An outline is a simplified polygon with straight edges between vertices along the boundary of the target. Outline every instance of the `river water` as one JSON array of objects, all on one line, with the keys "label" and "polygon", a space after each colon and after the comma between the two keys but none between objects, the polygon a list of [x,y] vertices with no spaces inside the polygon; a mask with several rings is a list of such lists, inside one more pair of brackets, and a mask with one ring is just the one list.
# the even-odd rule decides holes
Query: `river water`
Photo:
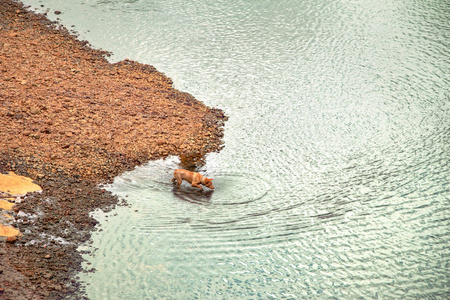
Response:
[{"label": "river water", "polygon": [[[96,272],[79,274],[91,299],[174,299],[385,298],[432,299],[450,297],[450,48],[450,6],[447,1],[346,0],[342,1],[269,0],[173,1],[136,0],[120,1],[107,0],[47,1],[26,0],[41,12],[49,8],[49,18],[61,18],[66,27],[72,26],[93,45],[113,52],[112,61],[128,58],[153,65],[173,79],[176,88],[190,93],[208,105],[223,109],[230,118],[225,127],[225,150],[207,156],[199,171],[214,179],[215,190],[200,192],[184,184],[180,190],[169,183],[174,169],[180,166],[176,157],[150,163],[120,176],[107,188],[128,201],[132,206],[118,208],[110,213],[94,213],[101,222],[91,244],[81,248],[94,250],[93,255],[86,255],[86,269],[96,268]],[[62,15],[53,15],[54,10],[62,10]]]}]

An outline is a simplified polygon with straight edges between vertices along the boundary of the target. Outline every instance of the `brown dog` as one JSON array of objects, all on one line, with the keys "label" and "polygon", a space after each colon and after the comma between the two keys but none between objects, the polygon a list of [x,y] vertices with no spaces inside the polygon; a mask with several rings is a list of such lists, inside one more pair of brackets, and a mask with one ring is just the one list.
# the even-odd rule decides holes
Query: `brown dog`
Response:
[{"label": "brown dog", "polygon": [[213,179],[209,179],[196,172],[192,172],[187,170],[182,169],[178,169],[174,171],[173,177],[171,181],[173,182],[177,181],[177,184],[179,188],[183,180],[187,181],[192,184],[190,186],[200,188],[200,190],[203,190],[201,184],[211,189],[214,189],[212,182]]}]

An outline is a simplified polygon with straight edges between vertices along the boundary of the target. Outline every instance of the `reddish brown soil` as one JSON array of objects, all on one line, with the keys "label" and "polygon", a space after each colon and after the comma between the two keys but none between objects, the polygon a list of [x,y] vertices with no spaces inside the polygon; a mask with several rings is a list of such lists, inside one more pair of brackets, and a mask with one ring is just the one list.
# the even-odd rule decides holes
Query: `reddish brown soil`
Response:
[{"label": "reddish brown soil", "polygon": [[15,209],[16,225],[24,235],[13,243],[0,243],[0,299],[38,299],[83,298],[82,289],[75,275],[81,271],[81,255],[76,249],[82,243],[88,241],[96,222],[88,213],[98,208],[106,210],[118,205],[118,199],[98,187],[98,183],[107,182],[119,174],[147,161],[179,154],[186,165],[207,153],[221,150],[225,115],[220,110],[209,108],[189,95],[173,88],[171,80],[150,66],[127,60],[112,65],[105,58],[108,53],[90,48],[87,42],[78,40],[66,30],[42,16],[26,11],[20,3],[8,0],[0,0],[0,172],[12,171],[33,178],[45,191],[27,196]]}]

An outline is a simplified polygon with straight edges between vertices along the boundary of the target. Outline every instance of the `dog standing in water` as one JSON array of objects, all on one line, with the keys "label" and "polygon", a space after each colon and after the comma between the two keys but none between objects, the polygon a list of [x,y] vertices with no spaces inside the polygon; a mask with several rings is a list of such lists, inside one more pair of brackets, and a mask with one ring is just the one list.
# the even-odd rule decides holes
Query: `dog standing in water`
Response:
[{"label": "dog standing in water", "polygon": [[201,189],[199,190],[203,190],[203,189],[201,185],[204,185],[210,189],[214,189],[212,182],[213,179],[209,179],[196,172],[192,172],[187,170],[181,169],[177,169],[176,171],[175,169],[171,182],[173,182],[177,181],[177,184],[179,188],[181,184],[183,180],[184,180],[190,183],[192,187],[196,187]]}]

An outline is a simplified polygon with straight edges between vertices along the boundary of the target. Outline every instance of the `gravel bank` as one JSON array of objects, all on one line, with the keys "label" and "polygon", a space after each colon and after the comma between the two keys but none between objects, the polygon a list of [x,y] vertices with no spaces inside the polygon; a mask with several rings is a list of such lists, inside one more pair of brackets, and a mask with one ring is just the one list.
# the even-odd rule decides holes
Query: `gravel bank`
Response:
[{"label": "gravel bank", "polygon": [[36,299],[85,298],[75,276],[81,269],[81,255],[75,250],[79,245],[87,241],[97,222],[88,213],[98,208],[108,210],[117,205],[127,205],[99,187],[100,183],[108,182],[123,172],[148,161],[173,155],[181,155],[186,166],[209,152],[220,151],[222,146],[223,128],[226,117],[221,110],[209,108],[189,94],[173,89],[171,80],[151,66],[128,60],[113,64],[106,60],[107,52],[92,49],[86,41],[80,41],[63,28],[40,15],[27,11],[20,2],[1,0],[0,8],[0,172],[12,171],[31,178],[43,188],[43,192],[30,194],[14,207],[15,226],[24,234],[15,243],[0,243],[0,297],[7,299]]}]

